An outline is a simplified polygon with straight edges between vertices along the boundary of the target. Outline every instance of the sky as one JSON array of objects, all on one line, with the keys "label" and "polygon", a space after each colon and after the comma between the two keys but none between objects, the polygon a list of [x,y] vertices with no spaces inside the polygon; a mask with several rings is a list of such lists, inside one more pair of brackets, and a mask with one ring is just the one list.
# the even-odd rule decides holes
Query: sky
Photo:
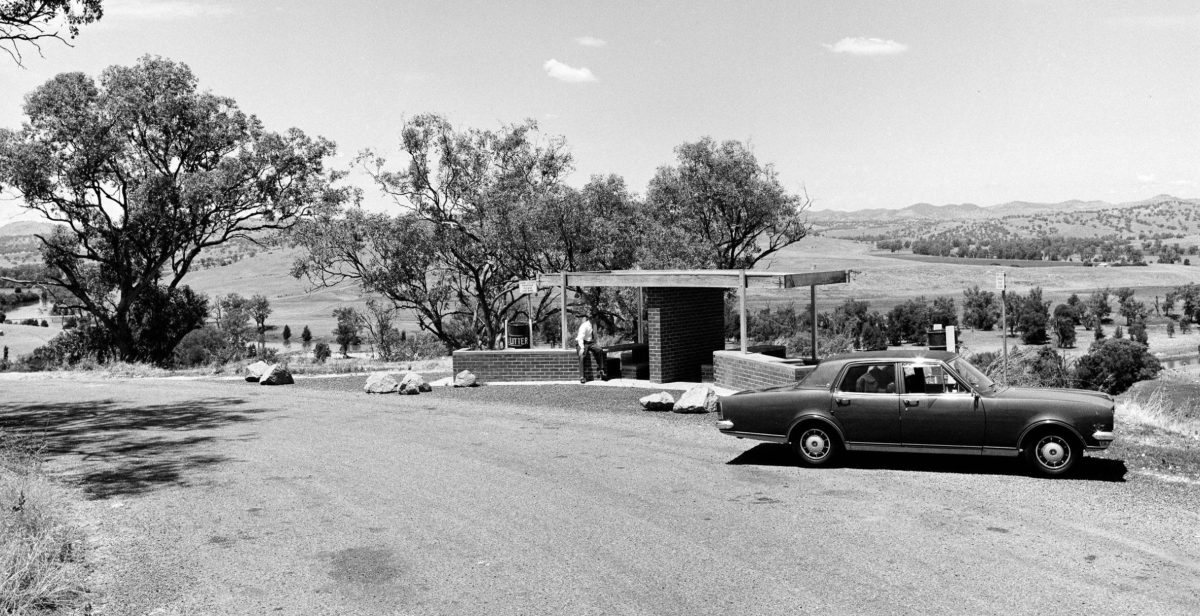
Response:
[{"label": "sky", "polygon": [[[1189,0],[1091,1],[723,1],[432,1],[104,0],[105,18],[82,29],[72,47],[52,42],[25,57],[23,69],[0,55],[0,127],[20,127],[24,94],[61,72],[96,74],[111,64],[130,65],[146,53],[188,63],[204,88],[233,99],[275,131],[293,127],[337,141],[341,167],[366,147],[394,156],[404,118],[427,112],[442,114],[456,126],[490,129],[532,118],[544,134],[564,137],[576,163],[568,182],[579,187],[594,174],[621,174],[633,192],[642,193],[658,167],[675,162],[674,147],[706,136],[749,143],[761,162],[773,164],[787,190],[807,192],[815,209],[901,208],[918,202],[992,205],[1011,201],[1054,202],[1075,199],[1126,202],[1166,193],[1185,198],[1200,196],[1200,4]],[[11,200],[0,202],[0,223],[26,217]],[[368,187],[367,204],[383,201]]]}]

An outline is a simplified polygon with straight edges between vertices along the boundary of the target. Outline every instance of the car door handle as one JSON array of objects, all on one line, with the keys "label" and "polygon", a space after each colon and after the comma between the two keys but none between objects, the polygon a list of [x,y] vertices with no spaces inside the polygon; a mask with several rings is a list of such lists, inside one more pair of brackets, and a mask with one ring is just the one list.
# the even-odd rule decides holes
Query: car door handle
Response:
[{"label": "car door handle", "polygon": [[839,406],[847,406],[852,402],[848,399],[844,398],[835,398],[835,403]]},{"label": "car door handle", "polygon": [[920,404],[919,400],[909,399],[904,399],[903,402],[906,407],[916,407]]}]

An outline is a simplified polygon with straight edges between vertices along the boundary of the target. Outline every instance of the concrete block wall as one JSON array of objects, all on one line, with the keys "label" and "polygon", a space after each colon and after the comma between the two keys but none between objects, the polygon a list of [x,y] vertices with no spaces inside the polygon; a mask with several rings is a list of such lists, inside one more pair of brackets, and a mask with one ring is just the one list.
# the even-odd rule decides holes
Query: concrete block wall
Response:
[{"label": "concrete block wall", "polygon": [[[580,379],[578,354],[572,349],[534,349],[530,350],[511,349],[495,351],[479,350],[459,350],[452,353],[452,361],[455,374],[464,370],[472,372],[480,383],[504,381],[572,381]],[[589,361],[588,380],[598,378],[598,369]]]},{"label": "concrete block wall", "polygon": [[780,358],[754,353],[742,353],[738,351],[717,351],[713,356],[714,372],[714,383],[718,386],[736,390],[756,389],[794,384],[803,378],[808,373],[815,367],[784,363]]},{"label": "concrete block wall", "polygon": [[645,288],[645,304],[647,315],[647,337],[649,345],[649,379],[653,382],[693,381],[701,381],[701,365],[712,363],[713,353],[724,348],[724,288]]}]

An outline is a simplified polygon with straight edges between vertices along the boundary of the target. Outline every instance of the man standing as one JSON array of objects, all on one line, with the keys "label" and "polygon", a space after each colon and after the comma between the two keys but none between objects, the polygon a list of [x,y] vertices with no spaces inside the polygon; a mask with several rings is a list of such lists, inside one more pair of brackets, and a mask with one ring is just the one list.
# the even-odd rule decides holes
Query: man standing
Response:
[{"label": "man standing", "polygon": [[595,322],[598,315],[593,309],[580,325],[576,339],[579,357],[580,377],[580,383],[587,383],[586,370],[586,363],[590,355],[602,380],[608,380],[605,370],[606,356],[596,342]]}]

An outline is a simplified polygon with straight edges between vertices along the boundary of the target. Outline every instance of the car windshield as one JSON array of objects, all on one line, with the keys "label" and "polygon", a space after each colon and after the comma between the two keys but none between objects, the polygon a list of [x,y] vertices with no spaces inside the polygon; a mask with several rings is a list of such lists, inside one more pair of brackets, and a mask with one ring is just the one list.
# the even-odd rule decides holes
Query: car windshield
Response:
[{"label": "car windshield", "polygon": [[961,357],[957,357],[949,362],[950,366],[977,391],[994,391],[997,387],[995,382],[987,376],[980,370],[969,362]]}]

